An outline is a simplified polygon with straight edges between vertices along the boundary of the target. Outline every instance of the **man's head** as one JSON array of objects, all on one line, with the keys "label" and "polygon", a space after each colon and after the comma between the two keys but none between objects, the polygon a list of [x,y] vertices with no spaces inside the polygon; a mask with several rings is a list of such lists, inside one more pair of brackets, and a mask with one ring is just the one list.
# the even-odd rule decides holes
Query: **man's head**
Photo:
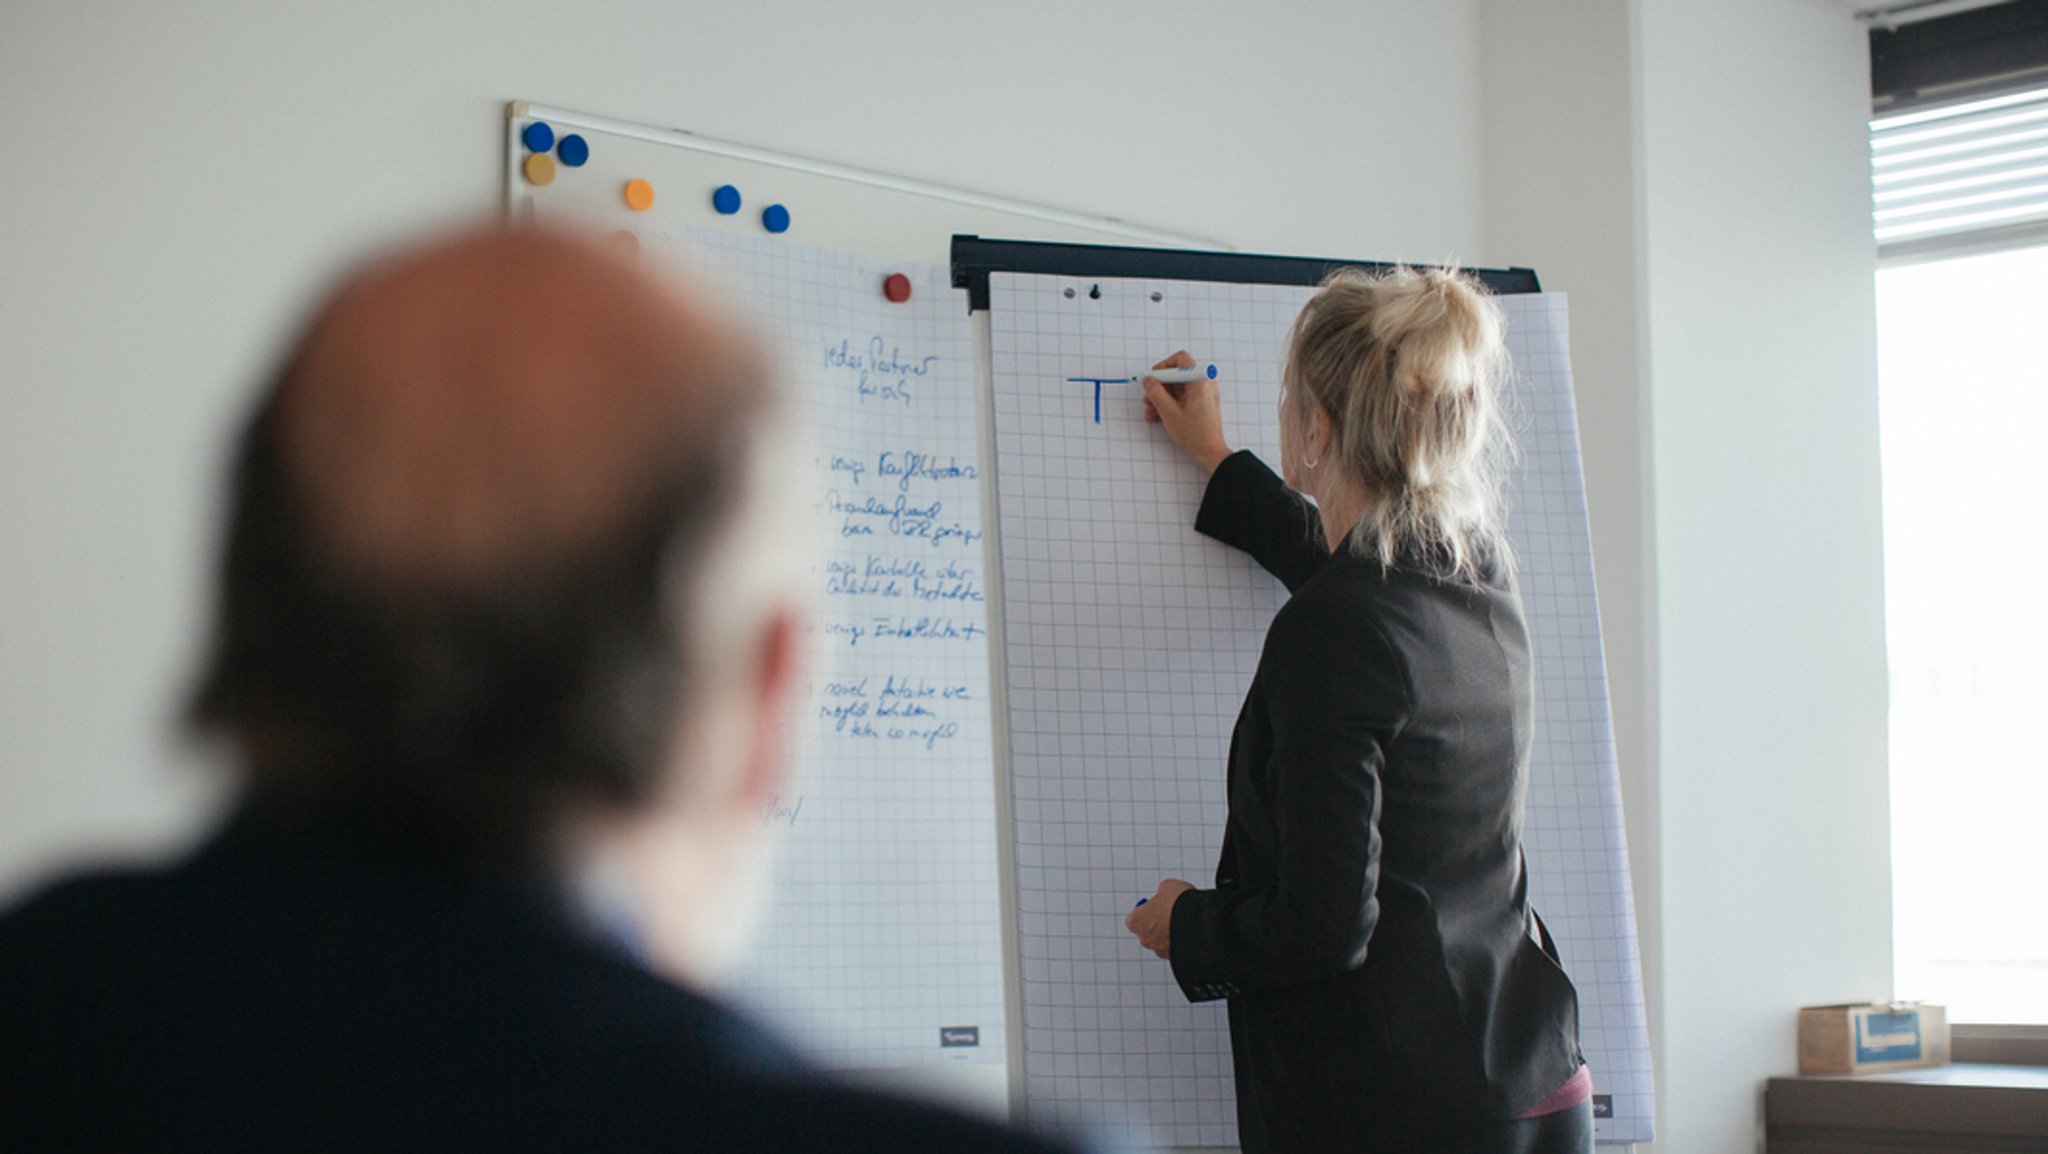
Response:
[{"label": "man's head", "polygon": [[350,277],[315,315],[257,410],[239,450],[222,575],[219,631],[192,717],[237,742],[252,794],[367,810],[479,855],[528,859],[624,842],[694,836],[701,853],[749,841],[748,813],[779,772],[779,708],[792,683],[794,576],[787,542],[797,537],[765,456],[781,407],[755,346],[703,305],[620,255],[550,232],[487,230],[406,252]]}]

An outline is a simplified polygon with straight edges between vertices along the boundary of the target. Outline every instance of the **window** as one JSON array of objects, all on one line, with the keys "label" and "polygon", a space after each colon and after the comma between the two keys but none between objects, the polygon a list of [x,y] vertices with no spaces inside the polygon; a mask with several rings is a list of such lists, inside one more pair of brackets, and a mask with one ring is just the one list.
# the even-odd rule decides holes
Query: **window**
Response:
[{"label": "window", "polygon": [[2048,580],[2048,2],[1905,2],[1871,7],[1873,233],[1880,259],[1877,287],[1890,712],[1895,994],[1947,1004],[1957,1029],[1959,1060],[2048,1063],[2048,598],[2033,591]]},{"label": "window", "polygon": [[1954,1022],[2048,1023],[2048,244],[1886,268],[1877,275],[1887,616],[1891,685],[1892,818],[1896,994],[1946,1004]]}]

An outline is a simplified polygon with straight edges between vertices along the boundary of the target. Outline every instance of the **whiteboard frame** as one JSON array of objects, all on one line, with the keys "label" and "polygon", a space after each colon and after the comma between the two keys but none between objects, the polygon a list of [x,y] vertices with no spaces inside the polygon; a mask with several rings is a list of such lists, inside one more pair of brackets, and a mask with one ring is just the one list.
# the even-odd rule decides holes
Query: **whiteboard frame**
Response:
[{"label": "whiteboard frame", "polygon": [[[1210,251],[1234,251],[1234,246],[1214,239],[977,192],[946,185],[698,135],[686,129],[659,127],[517,99],[506,106],[505,194],[508,210],[516,214],[523,198],[539,192],[527,183],[521,169],[526,153],[520,135],[526,121],[541,120],[554,127],[577,129],[679,149],[702,156],[843,183],[857,189],[901,195],[912,205],[927,205],[933,220],[934,248],[927,254],[905,253],[869,254],[946,263],[950,239],[955,233],[979,231],[993,235],[1028,235],[1033,224],[1047,227],[1048,235],[1034,239],[1054,240],[1078,234],[1083,239]],[[801,242],[843,249],[849,247],[830,238],[800,237]]]}]

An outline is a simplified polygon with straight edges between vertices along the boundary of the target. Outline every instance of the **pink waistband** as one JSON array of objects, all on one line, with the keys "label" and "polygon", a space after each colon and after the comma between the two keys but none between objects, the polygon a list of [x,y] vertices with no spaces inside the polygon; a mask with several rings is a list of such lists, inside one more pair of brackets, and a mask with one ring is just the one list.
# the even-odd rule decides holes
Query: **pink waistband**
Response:
[{"label": "pink waistband", "polygon": [[1593,1091],[1593,1083],[1588,1066],[1582,1064],[1566,1082],[1533,1107],[1517,1116],[1517,1120],[1534,1118],[1556,1113],[1571,1108],[1589,1100]]}]

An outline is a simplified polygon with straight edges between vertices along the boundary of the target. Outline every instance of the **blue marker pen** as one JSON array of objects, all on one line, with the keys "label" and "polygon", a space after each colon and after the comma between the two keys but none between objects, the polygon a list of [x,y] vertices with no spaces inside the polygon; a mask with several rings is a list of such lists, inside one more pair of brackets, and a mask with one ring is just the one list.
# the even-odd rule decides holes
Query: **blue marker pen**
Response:
[{"label": "blue marker pen", "polygon": [[1133,908],[1135,909],[1148,903],[1149,898],[1140,898],[1135,904]]},{"label": "blue marker pen", "polygon": [[1163,384],[1185,384],[1205,379],[1213,380],[1218,378],[1218,370],[1216,364],[1210,363],[1186,368],[1149,369],[1131,378],[1134,383],[1148,377],[1158,380]]}]

